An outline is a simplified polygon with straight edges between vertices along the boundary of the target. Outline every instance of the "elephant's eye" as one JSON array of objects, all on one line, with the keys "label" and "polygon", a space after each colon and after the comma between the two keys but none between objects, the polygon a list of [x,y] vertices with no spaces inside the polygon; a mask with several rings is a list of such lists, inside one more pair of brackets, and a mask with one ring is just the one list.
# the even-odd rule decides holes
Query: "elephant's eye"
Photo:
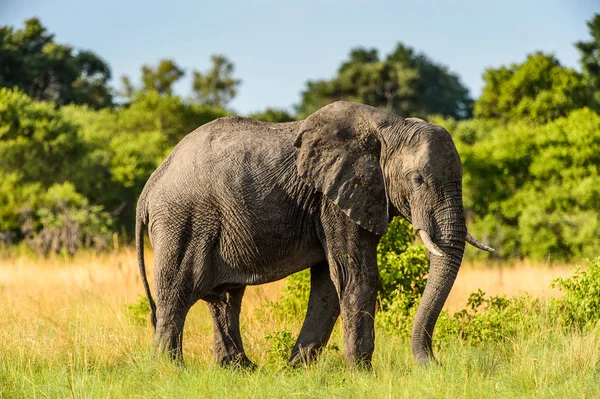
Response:
[{"label": "elephant's eye", "polygon": [[423,177],[417,172],[412,172],[409,177],[411,184],[415,189],[420,187],[424,182]]}]

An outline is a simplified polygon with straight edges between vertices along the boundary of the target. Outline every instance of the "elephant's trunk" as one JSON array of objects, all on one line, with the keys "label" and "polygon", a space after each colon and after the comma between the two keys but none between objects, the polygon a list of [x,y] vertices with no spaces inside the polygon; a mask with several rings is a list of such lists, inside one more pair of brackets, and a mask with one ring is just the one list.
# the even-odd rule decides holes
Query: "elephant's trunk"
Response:
[{"label": "elephant's trunk", "polygon": [[418,363],[426,363],[431,360],[435,361],[432,349],[432,338],[435,325],[444,304],[450,292],[461,264],[465,245],[465,238],[467,233],[460,191],[449,200],[443,202],[445,204],[436,208],[440,210],[434,216],[437,232],[434,237],[436,243],[444,254],[443,256],[431,255],[430,270],[427,284],[416,313],[412,331],[412,348],[413,356]]}]

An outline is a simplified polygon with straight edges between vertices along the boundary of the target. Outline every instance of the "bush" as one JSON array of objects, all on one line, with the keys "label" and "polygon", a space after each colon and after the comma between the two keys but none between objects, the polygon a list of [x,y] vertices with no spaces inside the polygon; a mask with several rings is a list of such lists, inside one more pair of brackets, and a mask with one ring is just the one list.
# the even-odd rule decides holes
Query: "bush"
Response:
[{"label": "bush", "polygon": [[66,182],[62,184],[55,184],[33,201],[34,205],[23,210],[21,215],[22,221],[21,228],[27,244],[40,256],[46,256],[50,253],[57,253],[64,252],[69,255],[73,255],[81,247],[95,248],[101,250],[106,248],[110,237],[111,217],[99,206],[90,205],[88,200],[76,191],[71,183]]},{"label": "bush", "polygon": [[128,317],[131,323],[136,325],[143,326],[149,323],[151,319],[150,315],[151,311],[147,297],[138,293],[137,302],[126,305]]},{"label": "bush", "polygon": [[451,130],[464,166],[464,203],[470,232],[488,243],[498,251],[491,254],[468,250],[465,256],[512,258],[517,257],[537,260],[566,261],[597,256],[600,250],[600,169],[600,115],[586,108],[572,111],[568,116],[556,119],[544,125],[537,125],[524,122],[511,122],[505,125],[478,120],[457,122],[441,121]]},{"label": "bush", "polygon": [[276,364],[284,364],[288,360],[295,342],[292,333],[288,331],[283,330],[281,331],[276,331],[265,336],[266,341],[271,343],[269,353],[269,357],[270,361]]},{"label": "bush", "polygon": [[564,295],[560,298],[554,298],[551,302],[551,309],[554,316],[564,326],[568,328],[572,327],[580,329],[590,324],[597,324],[600,320],[600,256],[591,262],[588,270],[577,269],[572,277],[564,278],[558,278],[553,281],[552,286],[558,288]]},{"label": "bush", "polygon": [[503,296],[494,296],[486,298],[483,291],[479,290],[469,296],[466,307],[450,316],[447,312],[443,312],[438,322],[435,335],[438,340],[459,339],[466,343],[477,344],[492,341],[503,341],[515,336],[521,331],[534,328],[538,320],[535,316],[542,314],[542,302],[527,295],[510,298]]}]

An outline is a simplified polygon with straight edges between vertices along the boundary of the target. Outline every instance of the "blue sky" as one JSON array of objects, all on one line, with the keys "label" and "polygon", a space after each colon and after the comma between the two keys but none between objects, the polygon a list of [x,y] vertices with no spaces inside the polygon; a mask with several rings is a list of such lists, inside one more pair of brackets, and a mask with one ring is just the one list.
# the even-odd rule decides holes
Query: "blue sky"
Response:
[{"label": "blue sky", "polygon": [[110,64],[113,74],[113,84],[118,86],[124,73],[138,81],[142,64],[154,64],[161,58],[172,58],[188,72],[186,78],[176,86],[177,92],[184,96],[189,94],[191,69],[206,70],[210,65],[210,55],[217,53],[227,55],[236,65],[235,75],[244,81],[230,106],[241,114],[261,110],[268,106],[289,108],[298,101],[308,79],[331,78],[352,47],[376,47],[384,56],[400,41],[425,53],[457,73],[476,98],[481,91],[483,69],[524,60],[526,54],[538,50],[555,53],[564,65],[578,67],[578,54],[572,43],[589,37],[585,22],[600,11],[600,0],[517,0],[377,1],[355,0],[285,1],[257,0],[241,1],[225,0],[209,1],[105,0],[92,2],[84,0],[0,0],[0,25],[20,25],[24,19],[35,16],[55,35],[58,42],[93,50]]}]

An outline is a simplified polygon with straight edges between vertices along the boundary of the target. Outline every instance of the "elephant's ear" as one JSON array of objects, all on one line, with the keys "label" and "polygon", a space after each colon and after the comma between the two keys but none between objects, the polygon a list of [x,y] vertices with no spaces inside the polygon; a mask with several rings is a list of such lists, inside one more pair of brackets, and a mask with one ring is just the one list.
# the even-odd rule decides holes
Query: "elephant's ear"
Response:
[{"label": "elephant's ear", "polygon": [[381,143],[377,131],[377,123],[374,117],[380,116],[382,111],[364,105],[345,102],[336,102],[319,110],[306,119],[301,126],[294,145],[298,148],[297,169],[301,178],[326,196],[354,221],[363,228],[380,235],[386,233],[389,220],[387,198],[383,175],[380,164]]}]

